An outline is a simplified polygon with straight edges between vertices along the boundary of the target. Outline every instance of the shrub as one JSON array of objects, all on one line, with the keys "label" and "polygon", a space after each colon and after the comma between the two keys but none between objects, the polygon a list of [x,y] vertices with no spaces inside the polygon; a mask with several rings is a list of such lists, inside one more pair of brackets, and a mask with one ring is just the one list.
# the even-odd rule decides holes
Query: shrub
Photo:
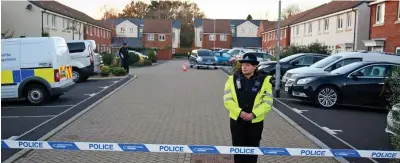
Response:
[{"label": "shrub", "polygon": [[236,71],[238,71],[241,67],[241,66],[240,62],[236,60],[233,64],[232,67],[232,74],[236,73]]},{"label": "shrub", "polygon": [[152,65],[152,61],[148,59],[144,59],[143,61],[143,65],[148,66],[148,65]]},{"label": "shrub", "polygon": [[101,73],[100,71],[101,76],[109,76],[110,70],[108,66],[102,66],[101,69]]},{"label": "shrub", "polygon": [[148,54],[149,60],[153,62],[157,61],[156,60],[156,55],[154,50],[150,50]]},{"label": "shrub", "polygon": [[115,59],[116,58],[114,54],[110,53],[105,53],[105,52],[101,54],[103,62],[105,65],[112,65]]},{"label": "shrub", "polygon": [[111,73],[116,76],[123,76],[127,74],[126,70],[120,67],[115,67],[111,69]]},{"label": "shrub", "polygon": [[[392,70],[392,75],[388,80],[389,85],[389,89],[385,89],[384,91],[387,91],[391,93],[391,96],[387,98],[391,105],[394,105],[400,103],[400,70],[399,68],[395,68],[397,69]],[[398,136],[392,136],[391,138],[391,142],[393,146],[394,150],[400,150],[400,135],[396,135]],[[400,127],[394,130],[400,131]],[[396,115],[395,113],[394,115]],[[394,118],[396,118],[395,116]]]},{"label": "shrub", "polygon": [[139,62],[139,61],[141,57],[138,55],[132,52],[129,52],[129,65],[132,65],[138,62]]},{"label": "shrub", "polygon": [[[283,48],[282,48],[280,56],[280,58],[283,58],[294,54],[301,53],[313,53],[326,54],[330,55],[331,53],[331,51],[327,45],[322,44],[318,42],[314,42],[306,46],[304,45],[293,45]],[[277,54],[277,50],[276,48],[272,50],[274,50],[274,54]]]}]

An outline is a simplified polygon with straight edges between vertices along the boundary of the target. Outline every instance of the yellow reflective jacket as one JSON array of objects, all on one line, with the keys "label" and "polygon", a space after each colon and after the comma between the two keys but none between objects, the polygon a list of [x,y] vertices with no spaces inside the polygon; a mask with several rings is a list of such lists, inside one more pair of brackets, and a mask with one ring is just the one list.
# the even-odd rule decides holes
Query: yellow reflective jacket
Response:
[{"label": "yellow reflective jacket", "polygon": [[[252,112],[252,113],[257,117],[252,120],[252,123],[255,123],[263,121],[264,119],[265,114],[269,112],[271,109],[273,104],[272,87],[271,83],[269,82],[271,77],[272,76],[267,76],[264,80],[263,84],[260,90],[256,96],[253,107]],[[229,114],[230,118],[237,120],[240,115],[240,113],[242,110],[239,106],[237,98],[236,91],[234,84],[234,78],[231,74],[228,79],[225,85],[224,94],[224,106],[228,109],[230,113]]]}]

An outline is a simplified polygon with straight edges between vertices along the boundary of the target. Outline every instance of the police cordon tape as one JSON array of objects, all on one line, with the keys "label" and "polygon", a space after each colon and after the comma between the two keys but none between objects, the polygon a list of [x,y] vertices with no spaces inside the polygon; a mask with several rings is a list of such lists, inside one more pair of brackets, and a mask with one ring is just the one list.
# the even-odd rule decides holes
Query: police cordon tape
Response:
[{"label": "police cordon tape", "polygon": [[81,150],[98,151],[108,151],[131,152],[156,152],[179,153],[208,154],[232,154],[255,155],[282,156],[303,156],[326,157],[341,157],[364,158],[381,158],[400,159],[400,151],[363,150],[337,149],[319,149],[297,148],[282,148],[260,147],[246,147],[224,146],[196,145],[180,145],[158,144],[137,144],[115,143],[78,142],[64,142],[42,141],[26,141],[2,140],[1,145],[2,149],[39,149],[62,150],[73,150],[77,151]]}]

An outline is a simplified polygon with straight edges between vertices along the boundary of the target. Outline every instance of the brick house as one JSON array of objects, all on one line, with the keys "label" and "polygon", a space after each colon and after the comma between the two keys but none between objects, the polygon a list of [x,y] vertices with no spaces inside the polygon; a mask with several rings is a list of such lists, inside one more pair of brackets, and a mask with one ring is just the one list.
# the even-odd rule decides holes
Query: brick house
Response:
[{"label": "brick house", "polygon": [[230,24],[229,20],[212,20],[204,19],[202,29],[203,29],[202,36],[202,48],[208,49],[219,48],[231,48],[232,37],[231,33]]},{"label": "brick house", "polygon": [[142,41],[145,48],[156,48],[160,49],[157,53],[157,59],[162,60],[168,60],[172,59],[173,33],[172,27],[173,25],[173,21],[171,20],[163,20],[149,19],[145,19],[144,22],[144,27]]},{"label": "brick house", "polygon": [[85,30],[84,39],[87,40],[94,40],[96,43],[96,49],[98,53],[106,52],[110,53],[111,51],[111,39],[112,29],[112,25],[100,20],[97,20],[97,21],[99,25],[93,25],[89,24],[85,25]]},{"label": "brick house", "polygon": [[364,44],[368,47],[368,50],[375,51],[393,53],[400,55],[400,1],[377,0],[369,3],[370,8],[371,12],[370,17],[370,40],[363,40]]}]

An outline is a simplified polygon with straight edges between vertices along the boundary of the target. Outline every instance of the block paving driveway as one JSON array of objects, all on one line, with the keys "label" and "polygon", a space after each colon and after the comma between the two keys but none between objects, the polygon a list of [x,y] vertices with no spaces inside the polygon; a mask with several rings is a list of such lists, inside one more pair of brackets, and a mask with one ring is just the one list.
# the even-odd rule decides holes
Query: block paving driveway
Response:
[{"label": "block paving driveway", "polygon": [[[48,140],[51,141],[79,141],[102,142],[131,143],[169,144],[231,145],[228,111],[223,107],[223,89],[227,76],[220,70],[208,69],[190,69],[186,72],[182,71],[183,60],[175,60],[152,67],[131,69],[132,73],[137,74],[138,78],[85,114]],[[15,162],[22,163],[55,163],[59,162],[80,163],[90,162],[103,163],[116,162],[153,163],[220,163],[233,162],[233,157],[229,155],[204,155],[161,153],[136,153],[114,152],[80,151],[35,150]],[[278,147],[319,148],[272,110],[266,117],[262,142],[261,146]],[[332,158],[304,157],[283,157],[259,156],[259,162],[320,162],[338,162]]]}]

